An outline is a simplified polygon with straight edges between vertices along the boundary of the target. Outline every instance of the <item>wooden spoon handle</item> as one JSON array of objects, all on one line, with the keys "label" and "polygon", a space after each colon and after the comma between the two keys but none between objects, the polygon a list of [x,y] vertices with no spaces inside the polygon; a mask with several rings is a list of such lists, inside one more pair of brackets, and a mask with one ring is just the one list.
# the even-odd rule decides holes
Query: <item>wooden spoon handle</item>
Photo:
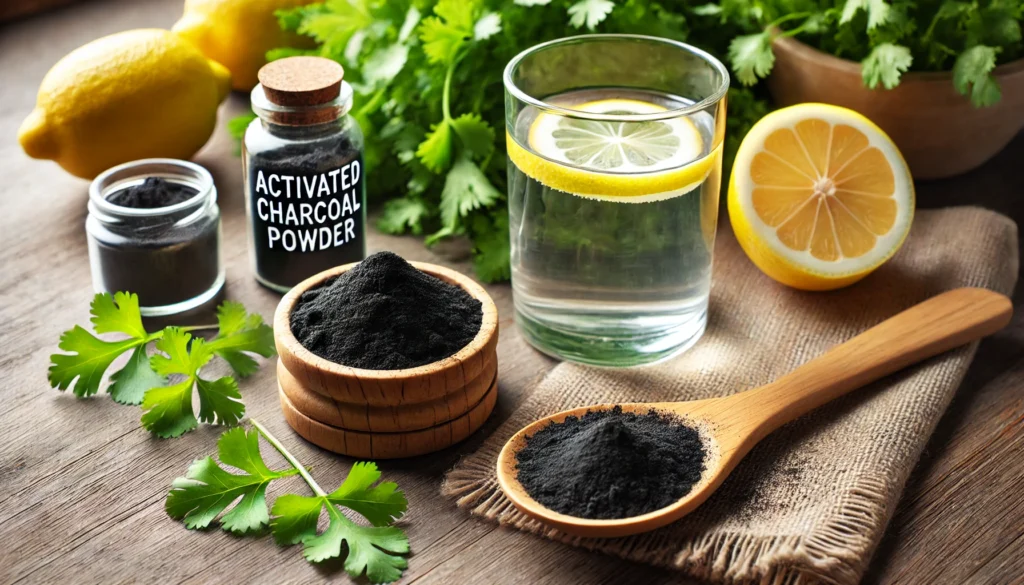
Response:
[{"label": "wooden spoon handle", "polygon": [[981,288],[960,288],[937,295],[898,314],[832,349],[772,383],[734,397],[761,412],[760,421],[750,432],[756,442],[780,426],[844,394],[925,359],[989,335],[1005,327],[1012,315],[1012,303],[1006,296]]}]

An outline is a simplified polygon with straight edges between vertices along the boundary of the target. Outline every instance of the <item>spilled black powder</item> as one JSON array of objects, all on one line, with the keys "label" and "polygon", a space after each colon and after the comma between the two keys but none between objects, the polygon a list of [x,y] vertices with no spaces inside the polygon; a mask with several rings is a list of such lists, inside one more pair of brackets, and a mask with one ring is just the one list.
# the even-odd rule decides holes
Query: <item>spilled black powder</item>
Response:
[{"label": "spilled black powder", "polygon": [[592,519],[615,519],[637,516],[668,506],[687,494],[700,479],[705,468],[706,453],[698,431],[677,419],[653,410],[644,414],[625,412],[618,406],[611,410],[591,411],[580,417],[568,417],[561,423],[550,424],[526,439],[526,444],[517,454],[518,480],[532,498],[549,509],[571,516]]},{"label": "spilled black powder", "polygon": [[339,364],[363,369],[392,370],[416,367],[449,357],[470,343],[480,329],[482,321],[482,304],[459,287],[442,281],[415,268],[399,256],[390,252],[380,252],[368,257],[351,270],[301,295],[289,318],[292,332],[302,345],[318,356]]},{"label": "spilled black powder", "polygon": [[117,191],[107,197],[107,201],[117,206],[141,209],[151,209],[171,206],[189,200],[197,194],[198,190],[188,185],[166,180],[159,177],[148,177],[141,184]]}]

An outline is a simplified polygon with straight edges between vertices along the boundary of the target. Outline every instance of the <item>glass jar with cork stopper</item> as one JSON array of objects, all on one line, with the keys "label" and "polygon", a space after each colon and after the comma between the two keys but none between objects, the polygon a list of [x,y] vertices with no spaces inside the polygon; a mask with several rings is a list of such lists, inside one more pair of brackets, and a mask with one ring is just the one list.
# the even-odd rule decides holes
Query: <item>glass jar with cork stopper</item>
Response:
[{"label": "glass jar with cork stopper", "polygon": [[348,113],[352,105],[353,90],[343,79],[343,68],[327,58],[302,56],[282,59],[267,64],[258,72],[259,83],[251,93],[252,108],[258,116],[248,127],[243,140],[243,159],[250,254],[256,279],[265,286],[283,292],[314,274],[335,266],[361,260],[365,257],[365,199],[362,134],[358,125]]}]

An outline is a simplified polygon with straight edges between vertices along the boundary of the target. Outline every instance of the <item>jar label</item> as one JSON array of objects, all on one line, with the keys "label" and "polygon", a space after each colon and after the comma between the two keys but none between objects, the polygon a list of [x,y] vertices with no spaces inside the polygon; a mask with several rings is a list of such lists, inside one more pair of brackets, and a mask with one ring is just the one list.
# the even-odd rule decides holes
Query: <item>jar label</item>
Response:
[{"label": "jar label", "polygon": [[250,218],[257,271],[260,277],[276,285],[291,286],[316,273],[338,265],[361,260],[365,254],[365,210],[362,154],[339,167],[325,172],[308,172],[299,169],[283,170],[278,166],[272,169],[255,164],[250,168],[249,193]]}]

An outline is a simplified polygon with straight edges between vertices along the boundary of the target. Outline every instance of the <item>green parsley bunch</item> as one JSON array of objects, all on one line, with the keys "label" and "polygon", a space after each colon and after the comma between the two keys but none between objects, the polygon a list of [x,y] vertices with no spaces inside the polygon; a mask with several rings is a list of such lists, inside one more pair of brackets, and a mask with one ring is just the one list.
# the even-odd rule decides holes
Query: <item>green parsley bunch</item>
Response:
[{"label": "green parsley bunch", "polygon": [[[464,236],[471,240],[475,272],[484,281],[500,281],[510,277],[507,204],[503,68],[520,51],[552,39],[591,32],[636,33],[687,41],[721,56],[739,29],[733,25],[707,26],[708,18],[697,11],[698,3],[661,0],[328,0],[324,2],[277,13],[282,27],[312,37],[319,45],[310,51],[284,47],[268,53],[270,59],[300,54],[322,55],[340,62],[357,95],[353,113],[365,133],[368,191],[372,196],[387,198],[376,226],[386,233],[425,235],[428,245],[447,237]],[[748,90],[730,93],[731,116],[726,147],[727,161],[750,124],[768,109]],[[230,126],[236,135],[243,133],[251,117],[234,120]]]},{"label": "green parsley bunch", "polygon": [[774,35],[795,36],[821,50],[836,56],[861,62],[863,80],[866,87],[893,89],[905,71],[952,71],[955,88],[979,108],[999,102],[1001,95],[998,83],[991,73],[997,65],[1020,58],[1023,50],[1020,20],[1024,11],[1024,0],[800,0],[723,0],[700,7],[701,13],[753,33],[736,37],[729,47],[729,56],[734,72],[740,81],[749,85],[768,75],[775,64],[771,44]]}]

